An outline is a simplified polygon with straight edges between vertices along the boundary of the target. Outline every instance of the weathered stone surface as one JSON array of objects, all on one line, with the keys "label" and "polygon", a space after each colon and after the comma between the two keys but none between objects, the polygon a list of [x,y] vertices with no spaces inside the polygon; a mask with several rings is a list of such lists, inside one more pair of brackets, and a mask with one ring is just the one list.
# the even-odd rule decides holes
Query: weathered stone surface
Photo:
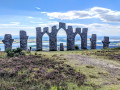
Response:
[{"label": "weathered stone surface", "polygon": [[56,26],[51,27],[53,28],[52,29],[51,33],[48,32],[48,27],[44,28],[43,32],[41,32],[41,28],[36,28],[36,34],[37,32],[36,37],[37,50],[42,50],[42,37],[46,32],[48,34],[49,38],[50,47],[50,51],[57,51],[57,34],[58,32],[61,28],[64,29],[67,35],[67,50],[74,50],[75,48],[74,44],[75,42],[75,38],[76,34],[79,34],[80,35],[82,39],[81,38],[82,45],[82,49],[87,49],[87,33],[88,29],[87,28],[83,28],[82,34],[81,32],[81,28],[77,28],[75,33],[73,33],[73,29],[72,26],[68,26],[67,30],[66,28],[66,24],[61,22],[60,21],[59,26],[58,30]]},{"label": "weathered stone surface", "polygon": [[58,30],[56,26],[53,26],[52,28],[52,32],[50,34],[50,43],[49,41],[50,45],[50,51],[57,51],[57,34]]},{"label": "weathered stone surface", "polygon": [[66,24],[61,22],[59,24],[59,29],[64,28],[62,29],[66,29]]},{"label": "weathered stone surface", "polygon": [[48,29],[50,28],[46,27],[44,28],[43,29],[43,34],[42,35],[46,34],[44,33],[48,34],[49,37],[49,33]]},{"label": "weathered stone surface", "polygon": [[102,40],[103,46],[103,48],[109,48],[110,40],[109,42],[109,37],[105,36],[103,42]]},{"label": "weathered stone surface", "polygon": [[87,36],[88,28],[83,28],[81,33],[81,28],[76,28],[76,32],[74,34],[74,39],[75,41],[75,37],[78,33],[80,35],[81,39],[81,49],[87,49]]},{"label": "weathered stone surface", "polygon": [[96,39],[97,41],[96,37],[97,38],[96,34],[92,34],[91,39],[90,37],[91,45],[91,49],[96,49]]},{"label": "weathered stone surface", "polygon": [[87,36],[88,28],[83,28],[81,35],[81,49],[87,49]]},{"label": "weathered stone surface", "polygon": [[79,34],[80,36],[81,32],[81,28],[76,28],[76,30],[75,34]]},{"label": "weathered stone surface", "polygon": [[64,47],[63,43],[60,43],[60,51],[64,51]]},{"label": "weathered stone surface", "polygon": [[50,34],[48,30],[48,27],[43,28],[43,32],[41,31],[41,27],[37,27],[36,30],[36,50],[38,51],[42,51],[42,41],[43,35],[46,33],[50,38]]},{"label": "weathered stone surface", "polygon": [[42,36],[41,27],[37,27],[36,30],[36,50],[38,51],[42,51]]},{"label": "weathered stone surface", "polygon": [[5,34],[4,38],[5,39],[1,41],[5,44],[5,50],[9,48],[10,49],[12,49],[12,44],[14,40],[13,38],[12,40],[12,35],[10,34]]},{"label": "weathered stone surface", "polygon": [[74,41],[74,35],[72,26],[68,26],[68,29],[66,30],[67,34],[67,50],[74,50],[75,48],[74,43],[75,39]]},{"label": "weathered stone surface", "polygon": [[23,50],[27,50],[27,43],[28,37],[26,33],[26,31],[21,30],[20,33],[20,48]]}]

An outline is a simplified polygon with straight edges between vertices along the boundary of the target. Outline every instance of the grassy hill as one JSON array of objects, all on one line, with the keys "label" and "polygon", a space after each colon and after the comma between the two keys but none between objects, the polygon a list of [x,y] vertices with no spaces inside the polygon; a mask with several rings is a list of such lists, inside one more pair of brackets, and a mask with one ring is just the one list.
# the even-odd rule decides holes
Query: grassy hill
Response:
[{"label": "grassy hill", "polygon": [[8,90],[12,89],[19,90],[23,89],[24,90],[28,89],[29,90],[119,90],[120,88],[120,57],[120,52],[119,47],[115,49],[94,50],[86,50],[72,51],[68,51],[60,52],[62,51],[48,52],[31,52],[25,51],[26,55],[25,56],[11,57],[13,58],[6,57],[6,53],[4,52],[0,52],[0,89],[3,90]]}]

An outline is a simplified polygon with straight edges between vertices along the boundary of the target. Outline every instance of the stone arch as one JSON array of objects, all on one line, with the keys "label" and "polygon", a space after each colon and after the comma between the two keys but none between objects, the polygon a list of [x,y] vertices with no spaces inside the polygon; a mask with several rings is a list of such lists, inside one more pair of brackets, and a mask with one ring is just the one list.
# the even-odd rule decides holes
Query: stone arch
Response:
[{"label": "stone arch", "polygon": [[67,50],[74,50],[74,38],[73,27],[72,26],[68,26],[67,30],[66,28],[66,24],[61,22],[60,21],[59,26],[58,30],[56,26],[53,26],[52,28],[52,32],[50,34],[50,51],[57,51],[57,34],[58,32],[61,28],[64,29],[67,35]]},{"label": "stone arch", "polygon": [[47,51],[49,50],[49,47],[50,45],[49,46],[50,38],[48,33],[44,33],[42,36],[42,50]]},{"label": "stone arch", "polygon": [[49,44],[50,48],[50,51],[57,51],[57,35],[58,31],[62,28],[64,30],[65,30],[67,37],[67,50],[74,50],[74,46],[75,38],[76,34],[79,34],[81,37],[81,49],[87,49],[87,36],[88,28],[83,28],[81,33],[81,28],[76,28],[76,32],[74,34],[73,31],[73,27],[72,26],[68,26],[68,28],[66,28],[66,24],[61,22],[59,23],[59,27],[57,30],[57,26],[52,26],[51,33],[48,32],[48,27],[45,27],[43,31],[44,32],[41,32],[41,28],[40,27],[36,28],[36,33],[37,31],[36,38],[36,44],[37,50],[42,50],[42,45],[41,47],[42,41],[43,40],[41,40],[43,35],[46,33],[48,34],[49,38],[50,46]]},{"label": "stone arch", "polygon": [[74,39],[77,33],[78,34],[81,36],[81,49],[87,49],[87,36],[88,28],[82,28],[82,30],[81,32],[81,28],[76,28],[76,30],[74,34]]},{"label": "stone arch", "polygon": [[42,37],[45,33],[46,34],[50,37],[49,29],[50,28],[47,27],[43,28]]},{"label": "stone arch", "polygon": [[[75,45],[76,40],[75,40],[77,35],[78,36],[80,37],[80,40],[82,40],[81,33],[81,28],[76,28],[75,32],[73,38],[74,36],[74,48],[76,44]],[[80,43],[80,48],[81,46],[81,41]]]},{"label": "stone arch", "polygon": [[[48,30],[49,28],[48,27],[43,28],[43,32],[42,32],[42,50],[45,50],[43,47],[44,44],[43,44],[43,40],[44,38],[43,38],[44,36],[47,36],[45,38],[48,39],[48,45],[46,45],[46,48],[48,48],[49,51],[49,46],[51,45],[49,44],[50,43],[50,34]],[[47,41],[46,42],[47,42]],[[44,42],[45,43],[45,42]],[[46,50],[47,50],[47,49]]]},{"label": "stone arch", "polygon": [[36,30],[36,50],[38,51],[42,51],[42,39],[44,34],[47,34],[50,40],[50,33],[48,31],[48,27],[43,28],[43,32],[41,31],[41,27],[37,27]]},{"label": "stone arch", "polygon": [[44,33],[43,32],[42,37],[45,35],[48,35],[46,36],[50,37],[49,33]]},{"label": "stone arch", "polygon": [[79,34],[77,33],[74,38],[74,47],[76,44],[79,48],[80,50],[81,46],[81,34]]},{"label": "stone arch", "polygon": [[[65,29],[61,28],[57,31],[57,35],[56,33],[57,37],[57,49],[58,51],[60,48],[60,43],[63,43],[64,49],[66,45],[67,47],[67,33]],[[65,34],[59,35],[62,30],[62,34],[63,33]],[[59,38],[60,41],[58,41]],[[62,35],[63,35],[63,36],[62,37]],[[60,38],[61,37],[63,38]],[[59,48],[59,49],[58,49],[58,48]]]},{"label": "stone arch", "polygon": [[57,35],[60,30],[64,30],[66,33],[67,36],[67,30],[63,28],[59,28],[57,31]]},{"label": "stone arch", "polygon": [[61,23],[60,21],[59,26],[59,30],[58,28],[57,33],[61,28],[64,29],[67,35],[67,50],[74,50],[74,38],[73,27],[72,26],[68,26],[68,28],[66,28],[66,24],[65,23]]}]

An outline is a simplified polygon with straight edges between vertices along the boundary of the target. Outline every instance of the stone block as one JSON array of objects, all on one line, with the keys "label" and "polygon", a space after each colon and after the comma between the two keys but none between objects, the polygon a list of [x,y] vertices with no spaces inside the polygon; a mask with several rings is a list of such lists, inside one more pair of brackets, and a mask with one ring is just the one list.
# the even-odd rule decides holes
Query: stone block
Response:
[{"label": "stone block", "polygon": [[60,51],[64,51],[64,47],[63,43],[60,43]]},{"label": "stone block", "polygon": [[103,42],[102,40],[103,46],[103,48],[109,48],[110,40],[109,42],[109,37],[107,36],[105,36]]},{"label": "stone block", "polygon": [[96,34],[92,34],[91,39],[90,37],[91,45],[91,49],[96,49],[96,42],[97,38]]}]

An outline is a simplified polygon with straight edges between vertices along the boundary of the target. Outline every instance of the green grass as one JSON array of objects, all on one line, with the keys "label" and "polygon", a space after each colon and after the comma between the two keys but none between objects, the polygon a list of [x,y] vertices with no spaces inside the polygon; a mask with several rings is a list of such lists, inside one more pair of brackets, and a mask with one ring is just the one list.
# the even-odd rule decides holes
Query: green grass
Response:
[{"label": "green grass", "polygon": [[6,58],[6,54],[7,55],[5,52],[1,52],[0,50],[0,58]]},{"label": "green grass", "polygon": [[[79,62],[73,60],[69,60],[65,59],[65,63],[73,67],[76,71],[80,71],[82,73],[86,75],[87,79],[85,83],[87,84],[81,86],[82,89],[80,90],[95,90],[93,89],[102,90],[120,90],[118,89],[120,84],[117,85],[118,84],[114,85],[115,84],[104,85],[105,82],[115,82],[116,79],[118,79],[119,84],[119,78],[112,76],[106,69],[95,67],[96,66],[80,65],[78,64]],[[59,59],[57,58],[64,58],[61,60],[64,60],[65,56],[68,55],[81,55],[89,57],[94,58],[97,60],[100,60],[101,59],[112,64],[120,63],[119,59],[117,57],[114,57],[117,54],[119,57],[120,53],[120,50],[118,49],[105,49],[101,50],[86,50],[72,51],[68,51],[60,52],[62,51],[44,52],[37,52],[40,54],[48,56],[49,58],[53,58],[57,60]],[[114,58],[112,58],[113,56]],[[120,67],[119,65],[118,67]]]},{"label": "green grass", "polygon": [[0,89],[2,90],[7,89],[5,90],[10,89],[13,87],[17,89],[17,90],[21,89],[25,90],[27,89],[44,90],[48,89],[47,90],[55,89],[64,90],[62,89],[68,90],[69,86],[68,83],[73,83],[78,87],[79,87],[84,84],[85,79],[86,79],[85,75],[81,73],[76,71],[75,69],[70,66],[69,66],[62,61],[56,60],[52,58],[50,58],[44,55],[36,55],[38,56],[30,55],[31,56],[27,55],[29,56],[24,56],[9,58],[5,58],[8,59],[7,61],[3,59],[0,63],[0,70],[1,68],[0,75]]},{"label": "green grass", "polygon": [[120,85],[108,85],[104,86],[101,88],[97,90],[119,90],[120,89]]},{"label": "green grass", "polygon": [[[76,71],[74,72],[79,72],[85,75],[86,77],[86,79],[83,85],[79,86],[74,82],[69,80],[65,82],[65,86],[66,85],[68,90],[119,90],[120,86],[120,81],[120,77],[114,77],[104,68],[102,68],[90,65],[80,64],[79,65],[80,61],[67,59],[66,56],[69,55],[78,55],[85,56],[89,57],[94,58],[97,60],[101,60],[101,59],[105,61],[113,64],[120,63],[119,58],[120,52],[119,48],[115,49],[111,49],[95,50],[88,50],[70,51],[53,51],[47,52],[41,51],[37,52],[31,51],[33,52],[25,52],[27,56],[28,55],[32,56],[34,55],[41,56],[43,60],[49,59],[50,60],[54,60],[49,62],[54,63],[54,62],[58,63],[60,62],[64,67],[65,71],[67,69],[69,69],[63,65],[71,65],[70,66]],[[30,89],[33,89],[40,90],[44,88],[45,89],[46,87],[44,86],[48,85],[49,86],[50,84],[50,90],[58,90],[59,87],[59,90],[62,90],[62,86],[52,85],[50,80],[45,81],[45,83],[41,83],[40,78],[36,79],[34,73],[39,70],[39,62],[42,62],[38,60],[40,59],[35,59],[35,64],[36,62],[38,66],[32,67],[33,71],[32,73],[28,73],[28,67],[26,68],[21,69],[18,73],[19,79],[25,75],[27,75],[26,78],[21,81],[22,82],[32,82],[32,84],[28,84],[22,85],[24,84],[18,83],[18,77],[13,78],[9,78],[5,79],[6,78],[0,78],[0,87],[7,89],[11,87],[16,87],[16,86],[20,88],[20,89],[25,89],[30,87]],[[4,52],[0,52],[1,54],[0,53],[1,62],[5,57],[6,59],[6,55]],[[49,73],[55,70],[54,68],[46,68],[47,73]],[[5,71],[9,71],[13,68],[8,67],[3,69],[7,70]],[[111,83],[116,81],[119,82],[119,83],[113,84]],[[57,64],[53,66],[55,66],[55,67],[59,67],[58,66]],[[110,84],[105,84],[106,82],[109,83],[110,81]],[[10,58],[9,62],[12,61]],[[33,59],[35,58],[30,58]],[[119,65],[118,67],[120,67]],[[24,85],[24,88],[23,87]]]}]

